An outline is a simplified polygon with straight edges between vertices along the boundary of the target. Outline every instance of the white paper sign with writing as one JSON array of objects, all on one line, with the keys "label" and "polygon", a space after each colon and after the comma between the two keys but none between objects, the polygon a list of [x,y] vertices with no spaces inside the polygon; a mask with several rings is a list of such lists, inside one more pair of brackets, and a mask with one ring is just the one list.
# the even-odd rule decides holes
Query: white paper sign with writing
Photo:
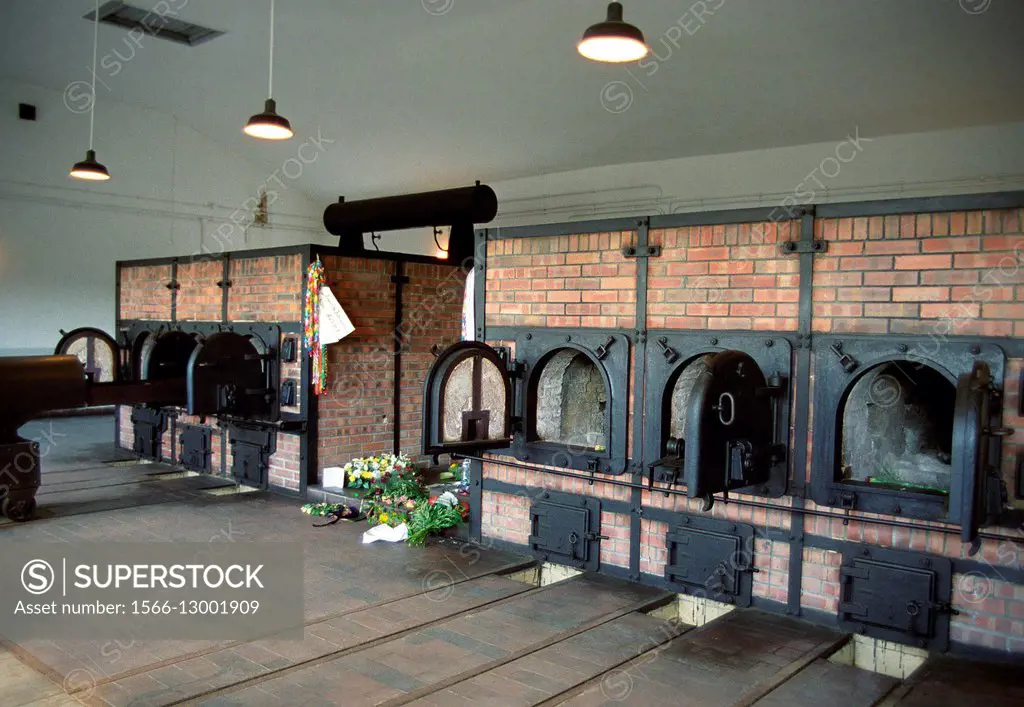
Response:
[{"label": "white paper sign with writing", "polygon": [[334,295],[330,288],[325,285],[321,290],[320,301],[320,341],[322,345],[336,343],[353,332],[355,328]]}]

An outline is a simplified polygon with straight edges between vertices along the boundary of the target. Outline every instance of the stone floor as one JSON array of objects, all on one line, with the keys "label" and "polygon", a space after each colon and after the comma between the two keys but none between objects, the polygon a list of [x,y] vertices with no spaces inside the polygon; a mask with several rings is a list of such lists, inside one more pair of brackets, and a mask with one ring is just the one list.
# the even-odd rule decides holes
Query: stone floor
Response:
[{"label": "stone floor", "polygon": [[105,441],[113,435],[109,420],[89,419],[37,423],[30,432],[65,435],[47,456],[38,521],[0,526],[0,537],[4,542],[77,540],[265,543],[283,539],[305,542],[305,628],[302,640],[184,641],[37,640],[14,643],[0,636],[0,706],[111,705],[557,705],[725,705],[770,707],[969,704],[1016,705],[1024,700],[1013,670],[937,657],[904,682],[827,660],[848,638],[832,630],[754,610],[737,610],[697,628],[672,619],[668,593],[595,575],[581,575],[542,587],[516,579],[533,561],[516,554],[444,541],[421,548],[358,543],[364,525],[343,523],[314,529],[295,501],[260,493],[211,495],[207,489],[227,482],[209,477],[169,477],[166,465],[109,465],[124,457]]}]

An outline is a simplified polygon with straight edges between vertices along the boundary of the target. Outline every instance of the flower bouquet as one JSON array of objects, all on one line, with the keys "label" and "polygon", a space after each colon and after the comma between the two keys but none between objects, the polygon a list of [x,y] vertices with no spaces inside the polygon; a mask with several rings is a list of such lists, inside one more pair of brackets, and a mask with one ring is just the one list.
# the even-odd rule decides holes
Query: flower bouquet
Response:
[{"label": "flower bouquet", "polygon": [[408,542],[412,545],[423,545],[429,536],[458,526],[468,519],[469,507],[465,501],[460,500],[450,492],[446,492],[439,497],[434,497],[418,502],[411,514],[409,521],[409,531]]},{"label": "flower bouquet", "polygon": [[426,488],[408,462],[408,458],[400,455],[397,464],[370,481],[364,503],[364,509],[372,525],[385,524],[393,527],[408,522],[410,515],[420,501],[427,498]]},{"label": "flower bouquet", "polygon": [[375,483],[385,474],[397,472],[403,472],[409,469],[411,465],[409,458],[404,454],[394,455],[389,454],[354,459],[344,465],[343,469],[347,487],[357,489],[371,490]]}]

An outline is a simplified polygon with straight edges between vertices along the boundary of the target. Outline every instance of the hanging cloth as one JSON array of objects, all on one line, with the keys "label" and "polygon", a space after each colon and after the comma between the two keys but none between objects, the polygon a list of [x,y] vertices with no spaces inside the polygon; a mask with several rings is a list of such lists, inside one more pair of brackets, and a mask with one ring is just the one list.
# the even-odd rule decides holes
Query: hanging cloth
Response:
[{"label": "hanging cloth", "polygon": [[325,273],[323,265],[318,257],[315,261],[310,263],[307,272],[307,282],[304,306],[304,340],[306,349],[311,359],[311,375],[314,395],[320,395],[327,384],[327,359],[320,337],[320,314],[321,292],[325,282]]}]

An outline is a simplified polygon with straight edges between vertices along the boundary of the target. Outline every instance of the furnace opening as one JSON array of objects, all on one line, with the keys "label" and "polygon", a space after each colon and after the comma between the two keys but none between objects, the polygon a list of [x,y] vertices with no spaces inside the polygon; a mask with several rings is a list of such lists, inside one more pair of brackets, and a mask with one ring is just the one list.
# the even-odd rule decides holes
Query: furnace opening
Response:
[{"label": "furnace opening", "polygon": [[685,440],[685,434],[687,411],[694,386],[699,376],[708,369],[705,359],[701,357],[694,360],[679,369],[673,378],[669,380],[670,395],[665,398],[668,406],[665,416],[669,421],[667,437]]},{"label": "furnace opening", "polygon": [[506,392],[503,374],[494,362],[482,356],[467,356],[452,367],[443,385],[442,411],[443,427],[442,440],[447,443],[452,442],[490,440],[496,440],[504,437],[506,425]]},{"label": "furnace opening", "polygon": [[847,483],[867,484],[896,489],[948,495],[950,487],[953,420],[956,392],[954,384],[934,368],[916,362],[892,361],[875,366],[859,377],[849,389],[840,408],[838,480]]},{"label": "furnace opening", "polygon": [[586,354],[575,349],[564,348],[550,354],[542,364],[536,382],[535,430],[538,441],[562,444],[602,452],[607,450],[609,425],[608,412],[609,392],[603,376],[597,364]]},{"label": "furnace opening", "polygon": [[76,356],[82,363],[86,374],[91,376],[94,382],[103,383],[113,382],[117,379],[120,362],[119,354],[112,341],[104,336],[98,336],[89,330],[83,330],[81,334],[74,336],[63,342],[61,347],[63,355]]}]

